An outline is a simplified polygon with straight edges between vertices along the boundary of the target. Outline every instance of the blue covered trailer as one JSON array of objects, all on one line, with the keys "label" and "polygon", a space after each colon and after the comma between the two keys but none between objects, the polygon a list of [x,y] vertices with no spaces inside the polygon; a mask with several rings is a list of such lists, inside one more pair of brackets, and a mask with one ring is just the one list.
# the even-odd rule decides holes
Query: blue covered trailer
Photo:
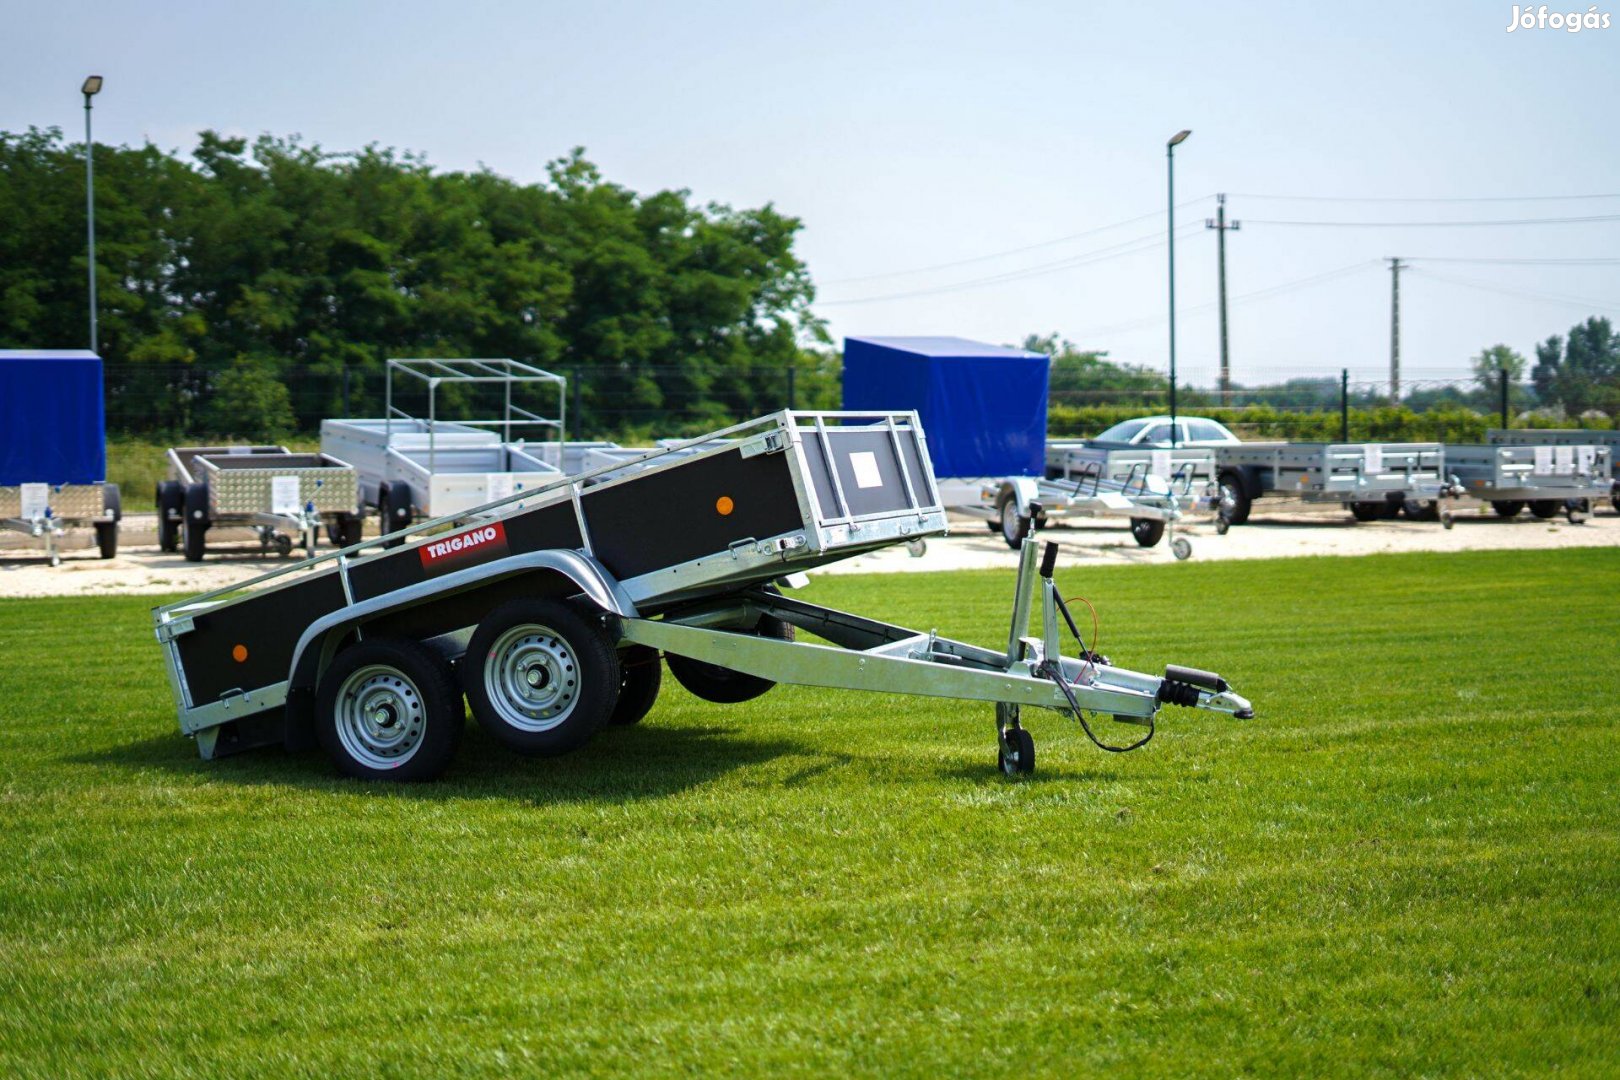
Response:
[{"label": "blue covered trailer", "polygon": [[845,410],[916,410],[928,434],[936,475],[942,479],[1043,475],[1046,430],[1049,358],[1044,354],[950,337],[850,337],[844,342],[843,393]]},{"label": "blue covered trailer", "polygon": [[113,558],[117,547],[117,524],[121,514],[118,488],[105,482],[106,470],[102,361],[95,353],[83,350],[0,350],[0,526],[42,539],[52,566],[60,562],[56,541],[69,526],[93,525],[101,558]]}]

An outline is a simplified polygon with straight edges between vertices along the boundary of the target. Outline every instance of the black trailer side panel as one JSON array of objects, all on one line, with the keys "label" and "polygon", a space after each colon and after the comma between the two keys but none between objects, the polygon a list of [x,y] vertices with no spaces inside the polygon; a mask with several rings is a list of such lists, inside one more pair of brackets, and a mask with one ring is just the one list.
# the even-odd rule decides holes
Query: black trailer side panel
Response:
[{"label": "black trailer side panel", "polygon": [[744,458],[738,449],[682,464],[679,468],[632,477],[622,482],[584,490],[581,501],[597,559],[621,581],[720,552],[739,540],[769,538],[806,527],[798,504],[786,452]]},{"label": "black trailer side panel", "polygon": [[311,576],[281,588],[272,589],[195,616],[193,630],[175,639],[189,686],[193,707],[210,704],[231,690],[251,690],[273,685],[288,678],[292,655],[302,633],[315,620],[343,606],[345,597],[335,570]]}]

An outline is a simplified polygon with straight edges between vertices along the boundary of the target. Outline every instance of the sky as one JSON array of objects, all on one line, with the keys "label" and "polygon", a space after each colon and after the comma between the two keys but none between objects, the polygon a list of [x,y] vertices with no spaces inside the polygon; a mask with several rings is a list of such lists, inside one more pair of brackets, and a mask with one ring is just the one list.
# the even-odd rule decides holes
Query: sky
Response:
[{"label": "sky", "polygon": [[1480,349],[1502,341],[1522,353],[1592,314],[1620,319],[1620,0],[1602,0],[1610,29],[1508,29],[1510,3],[1084,3],[504,2],[0,3],[8,61],[0,70],[0,131],[55,125],[82,139],[82,78],[94,71],[107,79],[94,111],[96,141],[190,151],[199,131],[300,136],[336,151],[373,143],[421,152],[441,170],[485,168],[527,182],[543,180],[546,163],[581,145],[607,178],[637,190],[688,189],[699,202],[774,206],[804,222],[798,247],[818,287],[816,309],[834,335],[954,335],[1005,344],[1045,332],[1163,371],[1168,358],[1166,139],[1191,128],[1175,157],[1178,366],[1182,381],[1212,386],[1219,365],[1214,194],[1228,192],[1227,265],[1233,378],[1242,384],[1349,369],[1356,380],[1388,377],[1392,256],[1411,261],[1401,276],[1401,367],[1406,380],[1462,377]]}]

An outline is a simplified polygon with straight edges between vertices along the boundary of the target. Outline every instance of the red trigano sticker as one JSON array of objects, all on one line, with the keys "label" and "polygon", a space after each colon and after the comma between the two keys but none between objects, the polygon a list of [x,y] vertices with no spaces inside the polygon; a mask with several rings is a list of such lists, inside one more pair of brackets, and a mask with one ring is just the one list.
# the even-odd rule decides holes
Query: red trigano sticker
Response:
[{"label": "red trigano sticker", "polygon": [[420,545],[418,551],[423,566],[429,573],[440,573],[487,560],[507,553],[508,549],[503,525],[498,521]]}]

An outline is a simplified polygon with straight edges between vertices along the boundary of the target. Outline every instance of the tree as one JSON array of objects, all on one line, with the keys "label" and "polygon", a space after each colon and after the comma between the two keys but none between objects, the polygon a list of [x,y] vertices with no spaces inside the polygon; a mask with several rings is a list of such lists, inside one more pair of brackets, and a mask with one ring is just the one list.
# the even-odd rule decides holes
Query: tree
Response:
[{"label": "tree", "polygon": [[1483,350],[1471,360],[1475,381],[1482,390],[1494,392],[1499,388],[1500,372],[1506,371],[1510,385],[1522,382],[1527,365],[1526,358],[1504,344],[1497,344]]},{"label": "tree", "polygon": [[1608,319],[1595,316],[1571,328],[1566,340],[1554,335],[1537,347],[1537,363],[1532,372],[1532,380],[1542,401],[1561,406],[1567,415],[1576,416],[1589,409],[1601,409],[1613,413],[1620,410],[1620,343]]}]

